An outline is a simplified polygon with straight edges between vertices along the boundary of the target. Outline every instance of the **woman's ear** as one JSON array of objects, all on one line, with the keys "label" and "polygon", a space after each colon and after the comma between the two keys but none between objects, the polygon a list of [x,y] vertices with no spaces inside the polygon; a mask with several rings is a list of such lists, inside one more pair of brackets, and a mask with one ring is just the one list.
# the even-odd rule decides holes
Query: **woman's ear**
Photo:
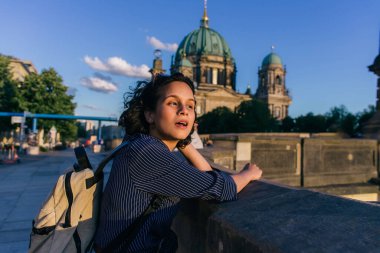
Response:
[{"label": "woman's ear", "polygon": [[144,115],[146,120],[148,124],[153,124],[154,122],[154,113],[151,111],[144,111]]}]

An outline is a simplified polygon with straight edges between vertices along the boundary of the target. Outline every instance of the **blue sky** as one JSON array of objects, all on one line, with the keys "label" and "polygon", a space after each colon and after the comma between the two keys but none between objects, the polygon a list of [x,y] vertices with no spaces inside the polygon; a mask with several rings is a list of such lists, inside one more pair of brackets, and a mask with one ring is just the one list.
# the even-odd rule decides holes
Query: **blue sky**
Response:
[{"label": "blue sky", "polygon": [[[53,66],[63,78],[65,83],[75,95],[76,115],[111,116],[119,117],[123,106],[123,94],[146,74],[146,69],[152,66],[154,48],[161,44],[165,70],[170,70],[170,60],[174,47],[191,31],[198,28],[203,11],[203,1],[167,0],[112,1],[88,0],[75,1],[41,0],[26,1],[14,0],[1,0],[0,5],[0,53],[32,61],[39,71]],[[209,0],[207,4],[210,27],[219,32],[227,41],[237,65],[237,89],[243,93],[249,83],[255,92],[258,83],[257,71],[264,57],[269,53],[272,44],[287,68],[286,86],[290,89],[293,101],[289,109],[290,115],[294,117],[311,112],[316,113],[324,113],[334,106],[345,105],[350,111],[355,113],[375,104],[376,96],[376,76],[368,71],[368,67],[379,53],[380,17],[380,0],[257,0],[247,1]]]}]

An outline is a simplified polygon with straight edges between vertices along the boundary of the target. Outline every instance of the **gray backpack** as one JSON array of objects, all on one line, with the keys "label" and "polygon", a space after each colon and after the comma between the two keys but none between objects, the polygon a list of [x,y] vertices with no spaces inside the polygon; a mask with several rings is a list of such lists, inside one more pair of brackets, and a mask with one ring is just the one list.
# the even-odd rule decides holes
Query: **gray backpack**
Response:
[{"label": "gray backpack", "polygon": [[97,225],[100,207],[100,203],[103,186],[103,170],[105,166],[127,143],[123,143],[99,164],[98,169],[94,172],[88,159],[84,147],[79,147],[74,150],[78,162],[67,172],[60,176],[55,186],[43,204],[38,214],[33,221],[33,226],[30,238],[29,252],[90,252]]},{"label": "gray backpack", "polygon": [[[60,176],[55,186],[42,206],[38,214],[33,221],[33,228],[30,236],[29,253],[53,253],[66,252],[71,253],[75,252],[79,253],[90,252],[93,247],[93,241],[97,227],[100,208],[101,197],[103,189],[103,170],[106,164],[116,156],[122,148],[126,146],[129,142],[124,142],[113,150],[110,155],[103,159],[94,173],[83,146],[75,149],[74,150],[78,162],[67,172]],[[103,252],[112,252],[124,247],[128,247],[137,234],[139,229],[152,212],[159,208],[163,200],[163,196],[154,195],[149,205],[143,213],[138,217],[134,223],[115,238],[107,245]]]}]

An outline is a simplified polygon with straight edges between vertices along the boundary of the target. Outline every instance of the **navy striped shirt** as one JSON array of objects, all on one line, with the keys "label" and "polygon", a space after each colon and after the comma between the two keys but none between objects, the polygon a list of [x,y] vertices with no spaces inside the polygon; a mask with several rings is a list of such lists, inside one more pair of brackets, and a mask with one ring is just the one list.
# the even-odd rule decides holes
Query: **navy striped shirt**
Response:
[{"label": "navy striped shirt", "polygon": [[233,200],[237,198],[236,186],[232,178],[223,172],[215,171],[202,172],[185,161],[174,155],[162,141],[149,135],[141,134],[136,134],[128,140],[130,144],[126,146],[114,160],[109,178],[102,199],[101,211],[99,225],[95,240],[96,245],[103,248],[119,234],[130,226],[144,211],[149,205],[151,200],[156,193],[165,197],[159,209],[150,215],[148,219],[141,227],[135,239],[131,244],[128,252],[155,252],[163,238],[168,234],[173,219],[177,211],[180,198],[199,198],[207,200],[214,199],[220,201]]}]

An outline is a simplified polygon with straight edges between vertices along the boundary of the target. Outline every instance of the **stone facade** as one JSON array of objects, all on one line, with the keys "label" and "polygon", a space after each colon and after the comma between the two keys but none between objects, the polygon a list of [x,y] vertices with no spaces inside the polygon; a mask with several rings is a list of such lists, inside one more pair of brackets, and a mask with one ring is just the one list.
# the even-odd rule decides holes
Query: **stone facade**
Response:
[{"label": "stone facade", "polygon": [[289,95],[289,91],[287,89],[285,84],[286,76],[286,68],[282,65],[280,57],[276,54],[272,52],[272,53],[265,57],[263,61],[262,65],[258,72],[258,87],[254,97],[268,104],[269,109],[273,117],[279,120],[281,120],[288,116],[288,108],[292,101]]},{"label": "stone facade", "polygon": [[216,85],[205,84],[200,86],[196,90],[195,97],[197,102],[196,111],[199,117],[205,113],[209,112],[218,107],[223,106],[227,107],[233,111],[238,106],[239,106],[242,101],[247,101],[252,99],[249,95],[240,94],[232,90],[234,89],[221,87]]},{"label": "stone facade", "polygon": [[13,79],[17,81],[23,82],[26,79],[24,78],[32,73],[38,74],[37,70],[31,61],[22,60],[14,58],[10,58],[9,67]]}]

